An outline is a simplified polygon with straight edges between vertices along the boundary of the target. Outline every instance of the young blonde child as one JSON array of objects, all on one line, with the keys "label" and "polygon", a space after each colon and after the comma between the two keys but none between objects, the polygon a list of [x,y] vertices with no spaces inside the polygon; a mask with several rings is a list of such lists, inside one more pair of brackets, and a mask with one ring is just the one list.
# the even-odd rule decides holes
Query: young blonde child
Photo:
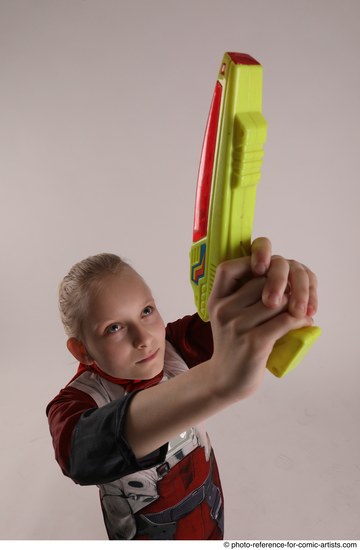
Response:
[{"label": "young blonde child", "polygon": [[230,405],[254,393],[261,383],[268,357],[276,340],[291,330],[312,324],[312,317],[317,309],[316,277],[310,270],[298,262],[271,255],[271,244],[266,238],[260,238],[253,242],[251,257],[225,262],[219,266],[208,305],[210,323],[203,323],[196,314],[165,325],[157,309],[151,291],[139,274],[114,254],[101,254],[85,259],[74,266],[60,284],[59,302],[69,350],[79,362],[78,372],[50,403],[47,411],[56,457],[63,472],[78,484],[98,485],[105,524],[109,539],[222,539],[224,532],[223,496],[215,457],[208,437],[202,425],[203,420]]}]

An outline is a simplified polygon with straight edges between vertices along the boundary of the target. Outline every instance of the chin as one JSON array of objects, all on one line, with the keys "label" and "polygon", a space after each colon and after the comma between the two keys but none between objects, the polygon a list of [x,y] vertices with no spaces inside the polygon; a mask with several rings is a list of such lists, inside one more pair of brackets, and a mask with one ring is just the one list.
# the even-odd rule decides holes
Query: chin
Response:
[{"label": "chin", "polygon": [[142,377],[144,379],[148,380],[158,375],[163,370],[163,366],[162,365],[157,368],[154,368],[150,370],[148,374]]}]

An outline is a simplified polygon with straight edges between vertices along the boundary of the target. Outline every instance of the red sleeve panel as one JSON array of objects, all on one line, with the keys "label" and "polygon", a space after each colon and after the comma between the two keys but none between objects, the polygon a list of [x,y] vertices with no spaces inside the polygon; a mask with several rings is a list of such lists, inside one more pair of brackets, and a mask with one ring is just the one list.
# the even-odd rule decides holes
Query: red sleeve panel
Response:
[{"label": "red sleeve panel", "polygon": [[59,393],[49,404],[46,410],[56,458],[64,474],[68,475],[71,450],[71,440],[73,431],[76,424],[84,412],[92,409],[97,408],[95,401],[87,394],[75,388],[68,386]]},{"label": "red sleeve panel", "polygon": [[168,324],[166,328],[166,338],[174,347],[184,360],[188,366],[190,368],[211,358],[213,351],[213,340],[210,322],[203,322],[197,314],[185,317],[174,322]]},{"label": "red sleeve panel", "polygon": [[96,485],[107,483],[134,472],[155,466],[164,461],[167,451],[167,444],[144,457],[137,460],[132,450],[123,436],[123,426],[128,406],[135,392],[127,394],[122,398],[113,401],[99,408],[90,396],[80,390],[71,387],[67,387],[48,405],[47,410],[56,458],[64,474],[77,483],[83,485]]}]

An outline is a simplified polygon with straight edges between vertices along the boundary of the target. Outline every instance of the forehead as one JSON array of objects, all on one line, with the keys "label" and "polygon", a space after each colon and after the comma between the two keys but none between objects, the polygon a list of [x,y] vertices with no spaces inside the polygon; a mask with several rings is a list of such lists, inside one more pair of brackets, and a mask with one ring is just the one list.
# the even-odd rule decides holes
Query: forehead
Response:
[{"label": "forehead", "polygon": [[110,274],[103,277],[98,281],[90,286],[88,294],[87,307],[88,314],[96,314],[102,316],[112,316],[112,313],[127,309],[132,306],[135,307],[152,298],[152,294],[150,289],[140,275],[131,268],[125,267],[119,274]]}]

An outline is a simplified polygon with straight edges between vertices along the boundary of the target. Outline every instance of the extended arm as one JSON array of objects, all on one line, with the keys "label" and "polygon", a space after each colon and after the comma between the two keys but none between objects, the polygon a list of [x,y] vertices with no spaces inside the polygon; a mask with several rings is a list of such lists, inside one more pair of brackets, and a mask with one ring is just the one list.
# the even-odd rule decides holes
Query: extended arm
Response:
[{"label": "extended arm", "polygon": [[[278,256],[272,259],[270,242],[265,238],[254,243],[252,256],[222,263],[218,268],[211,296],[208,304],[214,344],[214,351],[211,358],[166,383],[145,390],[135,395],[129,406],[124,427],[124,434],[137,458],[146,455],[192,425],[202,421],[235,402],[252,394],[261,382],[268,357],[276,340],[291,330],[312,324],[312,320],[307,313],[316,311],[316,301],[315,278],[311,272],[296,262],[289,262]],[[266,276],[253,277],[252,267],[264,263]],[[302,300],[307,305],[302,312],[294,308],[294,316],[287,308]],[[268,305],[268,296],[275,293],[281,298],[278,306]],[[286,293],[288,283],[292,289],[290,299]]]}]

